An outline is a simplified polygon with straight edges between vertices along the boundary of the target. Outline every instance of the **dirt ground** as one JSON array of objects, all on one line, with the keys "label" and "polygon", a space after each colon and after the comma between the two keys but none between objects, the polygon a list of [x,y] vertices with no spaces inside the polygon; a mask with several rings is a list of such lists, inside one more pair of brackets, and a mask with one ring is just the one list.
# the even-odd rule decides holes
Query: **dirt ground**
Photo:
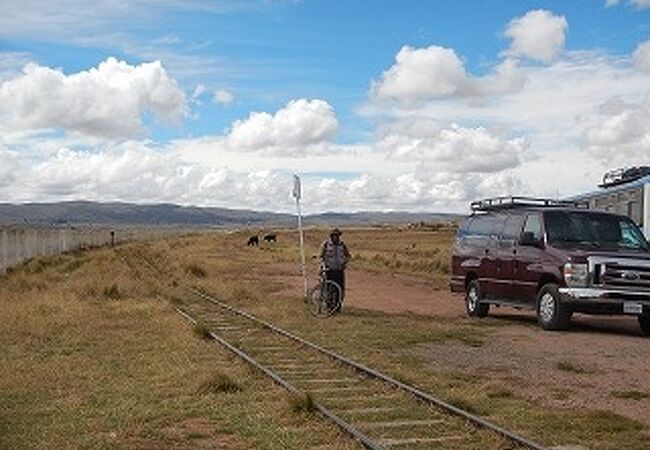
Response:
[{"label": "dirt ground", "polygon": [[[429,344],[413,350],[436,367],[474,373],[509,386],[514,395],[523,396],[550,406],[575,407],[611,411],[650,425],[650,340],[642,337],[635,317],[596,317],[580,315],[574,316],[571,330],[566,332],[546,332],[537,327],[533,313],[516,311],[510,308],[492,308],[489,315],[504,322],[491,327],[491,333],[481,347],[468,346],[461,343]],[[398,274],[387,274],[351,269],[347,273],[346,306],[392,313],[408,312],[443,320],[466,320],[462,297],[436,288],[421,277]],[[276,264],[259,269],[259,273],[287,286],[278,295],[300,296],[302,284],[297,265]],[[314,273],[309,282],[314,283]]]}]

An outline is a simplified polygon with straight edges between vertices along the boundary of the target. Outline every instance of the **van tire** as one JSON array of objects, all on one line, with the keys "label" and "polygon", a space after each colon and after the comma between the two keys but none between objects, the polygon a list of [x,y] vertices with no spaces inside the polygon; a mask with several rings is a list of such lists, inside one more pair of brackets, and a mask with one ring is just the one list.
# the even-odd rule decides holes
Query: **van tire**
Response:
[{"label": "van tire", "polygon": [[561,302],[559,287],[556,283],[547,283],[539,290],[537,298],[537,319],[540,326],[546,330],[565,330],[569,328],[572,312],[566,305]]},{"label": "van tire", "polygon": [[466,310],[469,317],[487,317],[490,305],[487,303],[482,303],[482,293],[478,279],[473,279],[466,286],[465,298]]},{"label": "van tire", "polygon": [[637,319],[640,327],[642,331],[645,336],[650,336],[650,316],[645,315],[647,316],[638,316]]}]

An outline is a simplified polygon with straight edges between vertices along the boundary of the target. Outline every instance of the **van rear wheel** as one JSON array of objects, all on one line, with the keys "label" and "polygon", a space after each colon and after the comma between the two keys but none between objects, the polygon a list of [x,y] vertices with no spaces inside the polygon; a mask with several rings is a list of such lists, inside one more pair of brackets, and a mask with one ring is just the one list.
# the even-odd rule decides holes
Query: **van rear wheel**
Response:
[{"label": "van rear wheel", "polygon": [[569,328],[572,312],[561,302],[558,285],[553,283],[548,283],[541,288],[538,294],[537,303],[537,317],[539,325],[546,330],[565,330]]},{"label": "van rear wheel", "polygon": [[471,317],[484,317],[488,315],[489,307],[489,303],[481,303],[482,295],[479,282],[476,278],[467,284],[465,298],[467,315]]}]

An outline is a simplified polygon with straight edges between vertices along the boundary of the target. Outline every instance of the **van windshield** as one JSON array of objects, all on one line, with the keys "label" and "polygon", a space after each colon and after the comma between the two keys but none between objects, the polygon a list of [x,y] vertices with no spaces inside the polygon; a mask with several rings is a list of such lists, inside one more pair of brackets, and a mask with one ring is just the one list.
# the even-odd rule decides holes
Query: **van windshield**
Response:
[{"label": "van windshield", "polygon": [[639,228],[628,218],[604,213],[580,212],[549,211],[544,214],[547,237],[550,244],[555,246],[570,247],[581,246],[611,250],[638,250],[645,251],[649,250],[648,243]]}]

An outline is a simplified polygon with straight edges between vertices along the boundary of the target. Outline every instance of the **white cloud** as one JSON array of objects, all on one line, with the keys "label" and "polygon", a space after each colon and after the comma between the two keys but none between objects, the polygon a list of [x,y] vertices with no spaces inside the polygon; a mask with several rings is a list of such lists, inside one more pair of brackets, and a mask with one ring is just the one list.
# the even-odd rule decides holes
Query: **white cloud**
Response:
[{"label": "white cloud", "polygon": [[[633,55],[609,55],[600,51],[564,52],[548,65],[535,64],[515,66],[526,81],[521,88],[506,95],[489,95],[470,101],[458,95],[425,98],[419,102],[381,102],[375,93],[359,112],[381,124],[377,146],[397,161],[417,160],[423,164],[428,160],[429,174],[469,170],[465,177],[449,183],[461,183],[453,188],[480,197],[499,184],[507,191],[529,195],[569,195],[594,188],[604,171],[621,165],[647,164],[650,151],[647,127],[650,92],[650,71],[637,70],[645,59],[645,47],[643,43]],[[429,191],[424,178],[411,179],[405,176],[412,172],[403,170],[397,175],[412,181],[405,189],[413,195]],[[600,105],[613,103],[613,97],[627,106],[619,111],[608,111]],[[477,174],[490,181],[475,182]],[[525,136],[525,140],[512,139],[512,136]],[[580,168],[580,176],[576,176],[576,167]]]},{"label": "white cloud", "polygon": [[292,204],[289,195],[289,175],[274,171],[260,171],[238,172],[225,168],[217,168],[185,161],[178,155],[172,152],[161,152],[159,148],[150,147],[140,142],[126,142],[119,145],[90,151],[62,148],[38,164],[26,164],[18,155],[0,151],[0,157],[3,161],[0,171],[1,175],[12,166],[21,168],[20,175],[6,184],[4,175],[0,179],[0,197],[12,201],[57,201],[75,199],[83,199],[99,201],[168,202],[187,204],[257,208],[271,210],[276,206],[289,208]]},{"label": "white cloud", "polygon": [[587,151],[604,162],[616,165],[647,164],[650,153],[650,109],[648,105],[626,103],[618,99],[614,99],[600,106],[600,122],[585,131],[585,143]]},{"label": "white cloud", "polygon": [[109,57],[96,68],[68,75],[59,70],[28,63],[21,75],[0,83],[0,117],[4,123],[0,127],[12,130],[31,130],[58,128],[91,136],[110,138],[121,138],[143,133],[142,113],[152,112],[160,119],[167,121],[179,120],[185,112],[186,98],[174,79],[168,76],[160,62],[144,63],[136,67]]},{"label": "white cloud", "polygon": [[[639,10],[643,10],[649,8],[650,8],[650,0],[628,0],[627,3],[630,6]],[[617,6],[621,4],[621,0],[605,0],[605,6],[608,7]]]},{"label": "white cloud", "polygon": [[546,10],[533,10],[520,17],[511,20],[506,29],[505,35],[513,40],[511,45],[504,53],[509,56],[516,57],[523,57],[549,64],[558,57],[564,48],[568,22],[564,16],[558,16]]},{"label": "white cloud", "polygon": [[[55,201],[81,199],[100,201],[159,202],[257,209],[292,212],[294,205],[289,195],[291,184],[291,172],[285,170],[236,167],[188,161],[182,145],[163,148],[137,141],[128,141],[117,145],[109,145],[87,150],[76,150],[64,147],[35,164],[19,154],[0,149],[0,157],[4,163],[0,169],[0,196],[7,201]],[[305,206],[308,213],[329,210],[347,211],[395,209],[465,211],[468,201],[479,195],[493,195],[513,184],[512,177],[506,174],[486,174],[443,171],[431,165],[419,163],[407,170],[401,169],[399,164],[392,163],[396,168],[394,174],[365,173],[341,179],[321,175],[304,177]],[[359,169],[363,166],[363,159],[355,160],[344,155],[338,161],[339,167]]]},{"label": "white cloud", "polygon": [[31,55],[24,52],[4,52],[0,51],[0,82],[5,79],[14,77],[20,73],[21,69],[32,61]]},{"label": "white cloud", "polygon": [[639,44],[635,50],[633,54],[633,58],[634,64],[636,68],[643,71],[650,72],[650,40],[648,40]]},{"label": "white cloud", "polygon": [[650,8],[650,0],[630,0],[630,4],[639,9],[645,9]]},{"label": "white cloud", "polygon": [[421,97],[431,98],[457,95],[467,81],[467,76],[462,62],[453,49],[434,46],[417,49],[405,45],[396,56],[396,64],[382,74],[381,81],[373,86],[374,94],[380,98],[417,99]]},{"label": "white cloud", "polygon": [[24,171],[25,167],[18,154],[7,150],[3,150],[0,146],[0,189],[10,189],[15,182],[21,178],[21,173]]},{"label": "white cloud", "polygon": [[88,33],[101,34],[108,32],[114,32],[116,27],[123,28],[130,24],[144,24],[151,23],[153,17],[159,18],[165,11],[192,10],[205,12],[221,13],[249,7],[251,2],[192,0],[181,2],[173,0],[95,0],[91,2],[84,0],[22,0],[18,2],[10,0],[0,0],[0,35],[11,36],[21,36],[37,34],[51,38],[69,38],[73,36],[81,36]]},{"label": "white cloud", "polygon": [[265,151],[269,154],[281,155],[286,154],[302,154],[307,148],[330,142],[334,137],[338,129],[338,122],[333,109],[326,101],[317,99],[313,100],[301,99],[293,100],[274,114],[263,112],[252,112],[248,118],[234,122],[230,131],[226,138],[228,147],[233,150],[240,151]]},{"label": "white cloud", "polygon": [[192,95],[192,99],[196,100],[200,97],[205,93],[207,89],[205,85],[203,84],[197,84],[194,91]]},{"label": "white cloud", "polygon": [[462,126],[475,126],[479,124],[490,129],[501,129],[509,135],[524,135],[536,153],[546,153],[555,154],[569,150],[577,151],[581,149],[584,130],[597,124],[598,118],[594,113],[598,111],[599,106],[614,97],[618,97],[627,102],[635,102],[650,95],[650,72],[635,71],[630,57],[614,57],[594,52],[571,52],[549,66],[529,66],[524,68],[527,81],[521,90],[508,96],[496,96],[486,99],[486,105],[454,99],[442,99],[421,104],[416,107],[410,105],[392,104],[388,107],[380,102],[371,102],[360,111],[369,118],[380,118],[385,121],[387,116],[403,122],[423,119],[458,123]]},{"label": "white cloud", "polygon": [[234,96],[230,91],[223,89],[219,89],[214,92],[214,101],[219,104],[226,106],[230,104],[234,101],[235,97]]},{"label": "white cloud", "polygon": [[417,130],[411,124],[401,130],[394,125],[387,130],[377,143],[377,148],[388,155],[392,159],[428,162],[436,171],[454,171],[459,173],[476,172],[497,172],[518,166],[521,162],[521,157],[528,149],[528,144],[522,138],[508,139],[496,133],[492,133],[483,127],[463,127],[457,124],[443,127],[432,123],[428,128]]},{"label": "white cloud", "polygon": [[494,94],[502,94],[516,91],[522,87],[525,80],[515,61],[506,60],[494,68],[493,72],[483,77],[475,77],[467,73],[463,62],[453,49],[436,46],[424,48],[414,48],[405,45],[396,56],[394,65],[384,72],[378,81],[373,82],[371,90],[374,97],[381,100],[395,100],[403,103],[412,104],[422,103],[428,100],[451,97],[477,97]]}]

